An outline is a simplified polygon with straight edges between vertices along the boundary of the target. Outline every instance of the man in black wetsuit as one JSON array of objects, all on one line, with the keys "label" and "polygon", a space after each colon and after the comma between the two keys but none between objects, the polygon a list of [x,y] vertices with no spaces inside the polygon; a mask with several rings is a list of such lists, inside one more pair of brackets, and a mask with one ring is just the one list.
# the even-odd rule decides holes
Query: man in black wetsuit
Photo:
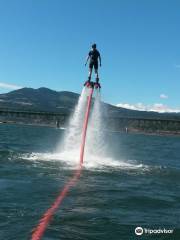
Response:
[{"label": "man in black wetsuit", "polygon": [[101,57],[99,52],[96,48],[96,44],[94,44],[92,45],[92,49],[89,53],[87,57],[87,59],[85,65],[85,67],[87,63],[90,58],[89,65],[89,73],[88,80],[90,83],[92,72],[93,66],[95,71],[96,77],[96,83],[99,83],[98,68],[98,59],[100,63],[100,67],[101,65]]}]

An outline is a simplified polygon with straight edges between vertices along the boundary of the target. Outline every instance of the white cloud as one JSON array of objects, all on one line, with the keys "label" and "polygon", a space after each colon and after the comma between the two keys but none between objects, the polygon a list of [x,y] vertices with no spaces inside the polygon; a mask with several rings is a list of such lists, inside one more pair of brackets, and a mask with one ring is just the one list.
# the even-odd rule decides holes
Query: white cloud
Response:
[{"label": "white cloud", "polygon": [[14,90],[22,88],[22,86],[20,86],[12,84],[1,82],[0,83],[0,88],[6,89],[10,89]]},{"label": "white cloud", "polygon": [[139,110],[144,111],[145,110],[145,106],[141,103],[134,104],[134,105],[126,103],[120,103],[115,106],[120,107],[133,110]]},{"label": "white cloud", "polygon": [[133,104],[124,103],[120,103],[115,106],[120,107],[133,110],[146,111],[153,111],[161,113],[169,112],[170,113],[176,112],[180,112],[180,108],[172,108],[168,106],[161,103],[156,103],[152,105],[145,105],[141,103]]},{"label": "white cloud", "polygon": [[160,94],[160,98],[165,99],[169,98],[168,97],[168,96],[164,94]]}]

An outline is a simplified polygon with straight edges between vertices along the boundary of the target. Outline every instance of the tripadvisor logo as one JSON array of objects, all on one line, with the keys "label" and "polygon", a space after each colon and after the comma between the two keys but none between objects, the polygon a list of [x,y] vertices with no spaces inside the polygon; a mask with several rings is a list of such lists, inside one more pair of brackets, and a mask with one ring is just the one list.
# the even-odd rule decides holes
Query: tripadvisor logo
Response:
[{"label": "tripadvisor logo", "polygon": [[136,227],[135,230],[135,234],[138,235],[142,235],[143,233],[143,228],[141,227]]},{"label": "tripadvisor logo", "polygon": [[140,236],[141,235],[144,233],[145,234],[173,234],[174,230],[172,229],[167,229],[163,228],[153,229],[138,227],[136,227],[135,230],[135,234]]}]

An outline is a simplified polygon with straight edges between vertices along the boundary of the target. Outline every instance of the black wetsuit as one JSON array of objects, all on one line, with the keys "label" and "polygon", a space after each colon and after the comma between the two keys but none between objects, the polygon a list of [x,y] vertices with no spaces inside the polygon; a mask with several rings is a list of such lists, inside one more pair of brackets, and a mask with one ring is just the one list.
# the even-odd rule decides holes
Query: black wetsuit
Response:
[{"label": "black wetsuit", "polygon": [[98,67],[98,57],[100,57],[100,55],[99,51],[95,49],[96,50],[91,50],[89,53],[90,60],[89,64],[89,68],[91,68],[92,69],[94,65],[94,69],[96,69],[97,71]]}]

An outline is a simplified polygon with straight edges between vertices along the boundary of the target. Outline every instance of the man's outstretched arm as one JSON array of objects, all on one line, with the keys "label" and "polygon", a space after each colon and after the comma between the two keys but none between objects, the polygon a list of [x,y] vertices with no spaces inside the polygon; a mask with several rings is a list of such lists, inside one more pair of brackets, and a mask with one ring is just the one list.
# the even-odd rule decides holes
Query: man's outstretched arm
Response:
[{"label": "man's outstretched arm", "polygon": [[99,57],[100,67],[101,65],[101,55],[99,53]]}]

